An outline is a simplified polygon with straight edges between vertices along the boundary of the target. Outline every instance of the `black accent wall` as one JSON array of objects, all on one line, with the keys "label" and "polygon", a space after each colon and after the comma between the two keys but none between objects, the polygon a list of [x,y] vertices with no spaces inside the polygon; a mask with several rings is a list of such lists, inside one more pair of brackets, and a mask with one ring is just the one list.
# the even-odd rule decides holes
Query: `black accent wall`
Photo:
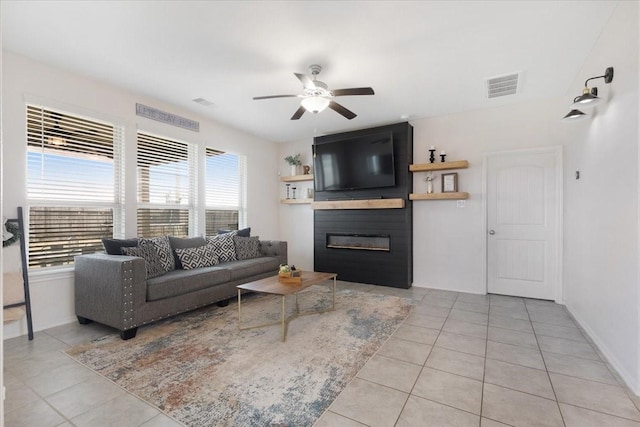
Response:
[{"label": "black accent wall", "polygon": [[[413,180],[409,170],[409,165],[413,159],[413,127],[407,122],[386,126],[314,138],[314,145],[386,131],[392,131],[394,142],[395,187],[391,187],[360,190],[314,192],[314,201],[385,199],[401,198],[405,200],[405,207],[398,209],[340,209],[314,210],[314,271],[337,273],[339,280],[404,288],[412,287],[412,203],[407,197],[412,191]],[[355,249],[327,248],[327,233],[370,235],[390,235],[390,251],[379,251]]]}]

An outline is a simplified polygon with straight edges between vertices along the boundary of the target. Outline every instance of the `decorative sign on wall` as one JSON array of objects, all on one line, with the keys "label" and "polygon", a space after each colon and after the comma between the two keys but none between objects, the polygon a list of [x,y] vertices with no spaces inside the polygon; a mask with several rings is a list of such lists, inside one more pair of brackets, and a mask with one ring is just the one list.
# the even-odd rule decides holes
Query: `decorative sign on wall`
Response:
[{"label": "decorative sign on wall", "polygon": [[158,121],[175,126],[187,129],[192,131],[199,132],[199,122],[188,119],[150,107],[146,106],[142,104],[136,103],[136,115],[144,117]]}]

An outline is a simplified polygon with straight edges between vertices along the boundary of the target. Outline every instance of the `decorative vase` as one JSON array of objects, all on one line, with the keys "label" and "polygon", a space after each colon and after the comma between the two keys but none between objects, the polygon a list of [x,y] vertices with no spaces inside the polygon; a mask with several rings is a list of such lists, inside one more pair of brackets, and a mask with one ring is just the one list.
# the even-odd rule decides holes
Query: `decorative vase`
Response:
[{"label": "decorative vase", "polygon": [[292,176],[298,175],[298,165],[292,165],[290,166],[291,170],[291,176]]},{"label": "decorative vase", "polygon": [[433,193],[433,184],[431,180],[429,181],[427,181],[427,193],[429,194]]}]

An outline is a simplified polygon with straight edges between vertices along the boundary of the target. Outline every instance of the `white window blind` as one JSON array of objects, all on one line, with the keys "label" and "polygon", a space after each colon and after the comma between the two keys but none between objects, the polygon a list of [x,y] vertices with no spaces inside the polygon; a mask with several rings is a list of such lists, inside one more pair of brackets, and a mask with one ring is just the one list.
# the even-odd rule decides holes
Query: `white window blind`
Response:
[{"label": "white window blind", "polygon": [[101,239],[107,237],[121,237],[123,224],[122,194],[123,188],[123,168],[122,149],[124,129],[120,126],[39,106],[27,105],[27,194],[29,206],[29,266],[33,268],[73,264],[73,256],[102,251]]},{"label": "white window blind", "polygon": [[216,235],[218,229],[236,229],[245,225],[244,216],[245,209],[244,194],[244,157],[219,151],[211,148],[206,148],[205,174],[206,220],[206,235]]},{"label": "white window blind", "polygon": [[137,176],[138,188],[137,235],[143,237],[150,237],[163,235],[182,236],[189,236],[189,230],[196,230],[194,212],[196,188],[195,146],[191,144],[139,132],[137,136]]}]

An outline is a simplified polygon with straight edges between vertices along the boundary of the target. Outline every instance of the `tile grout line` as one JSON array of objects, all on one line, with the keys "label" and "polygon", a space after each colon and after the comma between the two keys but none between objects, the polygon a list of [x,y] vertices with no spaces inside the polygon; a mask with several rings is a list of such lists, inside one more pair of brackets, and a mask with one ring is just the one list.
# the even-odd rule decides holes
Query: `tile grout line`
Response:
[{"label": "tile grout line", "polygon": [[[72,420],[69,418],[48,401],[47,398],[26,383],[25,378],[20,378],[16,376],[16,380],[20,381],[21,385],[29,390],[37,396],[39,400],[46,405],[63,418],[63,420],[73,425],[76,425],[70,421]],[[59,339],[55,336],[50,334],[46,331],[39,331],[43,334],[54,340],[63,344],[68,348],[72,347],[65,342]],[[22,407],[18,408],[14,408],[14,410],[20,410]],[[55,350],[64,353],[64,350]],[[84,367],[82,368],[89,369]]]},{"label": "tile grout line", "polygon": [[[480,427],[482,424],[482,420],[483,416],[482,414],[484,403],[484,394],[485,384],[487,384],[486,379],[486,367],[488,358],[487,354],[488,354],[489,330],[489,325],[490,327],[489,321],[491,310],[491,298],[488,293],[489,299],[489,310],[487,314],[488,318],[487,329],[487,337],[485,345],[485,357],[483,374],[483,378],[482,382],[483,384],[481,396]],[[513,426],[510,424],[508,424],[502,421],[495,420],[495,421],[506,425]],[[491,418],[485,417],[485,418],[494,420]]]},{"label": "tile grout line", "polygon": [[489,325],[490,319],[489,321],[491,310],[491,299],[489,296],[489,302],[487,316],[486,334],[485,347],[485,351],[483,369],[482,387],[480,405],[480,413],[479,426],[481,427],[482,423],[484,403],[484,395],[486,380],[485,382],[486,377],[487,361],[488,348],[489,336]]},{"label": "tile grout line", "polygon": [[[436,341],[440,334],[438,331],[438,335],[434,341],[434,343],[431,347],[427,356],[421,367],[420,372],[414,381],[412,386],[402,407],[393,425],[396,426],[400,419],[406,407],[408,401],[411,397],[416,384],[419,379],[425,364],[432,352]],[[431,289],[421,298],[420,302],[422,302],[427,295],[431,292]],[[414,310],[417,305],[417,303],[414,307]]]},{"label": "tile grout line", "polygon": [[[534,331],[534,336],[544,365],[548,380],[552,390],[561,419],[564,426],[566,426],[565,419],[564,421],[564,416],[560,407],[560,403],[558,399],[556,391],[552,381],[550,375],[542,349],[538,340],[538,337],[533,328],[533,323],[532,328]],[[529,318],[529,321],[532,322],[530,312],[525,300],[525,309]]]}]

